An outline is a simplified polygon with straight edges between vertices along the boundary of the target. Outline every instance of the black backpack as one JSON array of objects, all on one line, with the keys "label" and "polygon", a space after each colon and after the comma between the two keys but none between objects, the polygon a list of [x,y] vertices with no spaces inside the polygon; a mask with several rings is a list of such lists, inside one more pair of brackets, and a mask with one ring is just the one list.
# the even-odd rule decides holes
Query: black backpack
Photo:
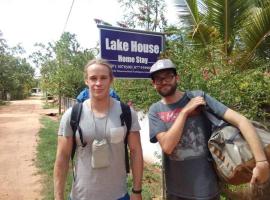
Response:
[{"label": "black backpack", "polygon": [[[84,148],[86,145],[86,144],[83,139],[82,131],[79,125],[81,113],[82,111],[82,103],[76,103],[72,108],[70,124],[73,131],[73,144],[71,156],[71,158],[72,162],[75,155],[77,145],[76,142],[76,130],[78,130],[81,143]],[[129,159],[129,153],[127,148],[127,144],[128,140],[127,139],[130,131],[132,120],[130,107],[122,102],[120,102],[122,112],[120,116],[121,123],[121,127],[122,126],[126,125],[127,129],[127,131],[126,136],[124,141],[125,149],[125,156],[126,172],[128,173],[130,172]]]}]

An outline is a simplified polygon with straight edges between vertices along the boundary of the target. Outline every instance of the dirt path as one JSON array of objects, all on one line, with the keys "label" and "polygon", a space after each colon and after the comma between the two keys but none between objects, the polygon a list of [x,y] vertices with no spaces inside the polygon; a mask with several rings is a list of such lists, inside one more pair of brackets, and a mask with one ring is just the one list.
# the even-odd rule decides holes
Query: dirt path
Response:
[{"label": "dirt path", "polygon": [[42,102],[37,98],[32,98],[28,100],[16,101],[12,101],[10,105],[0,107],[0,139],[1,143],[0,148],[0,200],[41,200],[41,177],[37,174],[37,170],[35,166],[36,153],[36,149],[38,136],[38,132],[40,128],[39,118],[44,111],[42,108]]}]

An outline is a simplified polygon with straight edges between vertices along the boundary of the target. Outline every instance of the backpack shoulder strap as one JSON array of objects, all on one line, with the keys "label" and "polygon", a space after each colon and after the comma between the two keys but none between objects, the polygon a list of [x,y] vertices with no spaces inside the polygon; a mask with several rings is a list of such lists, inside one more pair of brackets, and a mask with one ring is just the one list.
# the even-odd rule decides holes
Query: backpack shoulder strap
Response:
[{"label": "backpack shoulder strap", "polygon": [[82,103],[76,103],[72,108],[71,114],[70,125],[72,129],[73,133],[73,145],[72,149],[71,158],[73,160],[76,150],[76,132],[78,129],[80,136],[80,137],[82,144],[84,144],[81,130],[79,126],[80,119],[82,110]]},{"label": "backpack shoulder strap", "polygon": [[125,125],[127,126],[127,133],[128,135],[131,127],[132,122],[131,111],[130,107],[126,104],[125,104],[122,102],[120,102],[122,112],[120,116],[121,124],[122,126]]},{"label": "backpack shoulder strap", "polygon": [[82,108],[82,103],[75,103],[77,104],[73,105],[72,109],[71,114],[70,124],[73,131],[73,133],[75,133],[77,129],[77,127],[79,124],[81,114]]},{"label": "backpack shoulder strap", "polygon": [[127,131],[124,142],[125,148],[125,156],[126,172],[128,173],[130,172],[129,159],[129,153],[127,147],[128,140],[128,136],[130,132],[132,121],[131,111],[130,107],[122,102],[120,102],[122,112],[120,116],[121,123],[121,127],[122,126],[126,125],[127,129]]}]

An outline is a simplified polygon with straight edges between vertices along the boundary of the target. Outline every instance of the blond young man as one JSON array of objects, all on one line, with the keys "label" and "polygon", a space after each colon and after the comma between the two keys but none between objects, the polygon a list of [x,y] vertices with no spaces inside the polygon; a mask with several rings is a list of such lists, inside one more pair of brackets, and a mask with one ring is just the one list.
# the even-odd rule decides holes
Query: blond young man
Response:
[{"label": "blond young man", "polygon": [[[140,127],[136,113],[131,109],[132,119],[132,123],[128,140],[128,144],[130,151],[131,168],[133,179],[133,184],[132,193],[129,198],[127,191],[124,144],[124,140],[126,132],[126,126],[121,126],[120,117],[121,112],[120,102],[110,97],[109,94],[110,87],[113,81],[113,75],[111,65],[106,61],[102,59],[93,59],[85,67],[85,82],[91,93],[91,99],[84,101],[80,122],[80,126],[86,146],[84,148],[80,142],[78,131],[76,135],[77,147],[75,167],[75,174],[70,195],[70,200],[128,200],[126,199],[138,200],[142,199],[141,193],[142,185],[143,163],[142,151],[139,132]],[[64,200],[64,188],[69,167],[69,162],[71,154],[73,140],[72,136],[73,132],[70,126],[71,108],[64,113],[61,121],[58,133],[58,143],[56,159],[54,169],[54,188],[55,200]]]}]

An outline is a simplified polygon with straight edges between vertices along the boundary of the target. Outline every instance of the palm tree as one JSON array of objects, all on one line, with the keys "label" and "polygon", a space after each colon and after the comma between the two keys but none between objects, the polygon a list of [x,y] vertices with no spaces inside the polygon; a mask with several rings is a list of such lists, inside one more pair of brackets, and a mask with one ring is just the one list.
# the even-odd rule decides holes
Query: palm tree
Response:
[{"label": "palm tree", "polygon": [[246,61],[250,60],[258,49],[260,50],[266,48],[270,49],[269,41],[270,37],[270,1],[268,1],[268,4],[264,3],[263,6],[264,7],[254,8],[253,13],[250,18],[250,21],[248,25],[244,27],[244,29],[242,35],[243,40],[246,45]]},{"label": "palm tree", "polygon": [[[216,39],[219,39],[222,43],[223,48],[222,49],[224,56],[226,60],[233,56],[231,55],[242,47],[242,53],[240,59],[242,63],[246,63],[253,58],[258,49],[265,48],[265,44],[270,44],[266,40],[269,39],[270,31],[270,0],[175,0],[176,6],[182,8],[186,6],[186,9],[182,9],[185,13],[187,9],[190,14],[186,23],[190,23],[193,29],[193,39],[200,42],[205,48]],[[180,11],[180,16],[184,13]]]}]

